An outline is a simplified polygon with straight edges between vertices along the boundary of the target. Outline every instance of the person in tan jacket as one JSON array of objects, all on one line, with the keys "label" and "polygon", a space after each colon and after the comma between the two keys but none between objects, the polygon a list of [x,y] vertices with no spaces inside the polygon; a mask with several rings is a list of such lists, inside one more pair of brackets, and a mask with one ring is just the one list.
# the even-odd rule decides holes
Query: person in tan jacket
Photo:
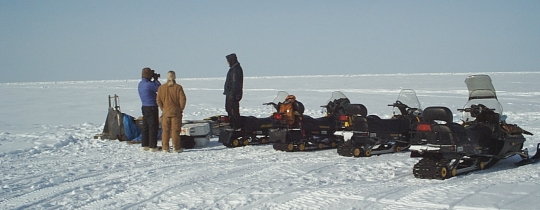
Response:
[{"label": "person in tan jacket", "polygon": [[182,151],[180,135],[182,124],[183,111],[186,104],[186,97],[182,86],[176,83],[176,75],[174,71],[169,71],[167,75],[167,83],[160,86],[158,89],[156,100],[158,105],[162,112],[162,117],[161,121],[162,127],[162,147],[164,152],[169,152],[169,141],[172,137],[173,151],[177,153],[183,152]]}]

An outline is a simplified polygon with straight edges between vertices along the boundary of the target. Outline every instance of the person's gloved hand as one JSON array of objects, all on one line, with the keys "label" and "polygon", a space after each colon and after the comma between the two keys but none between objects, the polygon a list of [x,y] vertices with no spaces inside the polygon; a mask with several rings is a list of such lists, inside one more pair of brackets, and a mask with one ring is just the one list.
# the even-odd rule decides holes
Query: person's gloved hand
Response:
[{"label": "person's gloved hand", "polygon": [[242,95],[240,94],[236,94],[238,95],[235,95],[236,100],[241,100],[242,99]]}]

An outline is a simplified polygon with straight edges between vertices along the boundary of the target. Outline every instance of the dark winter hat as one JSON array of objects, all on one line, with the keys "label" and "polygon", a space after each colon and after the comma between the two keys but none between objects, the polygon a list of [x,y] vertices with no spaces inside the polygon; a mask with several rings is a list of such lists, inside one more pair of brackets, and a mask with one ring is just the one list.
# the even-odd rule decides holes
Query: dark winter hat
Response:
[{"label": "dark winter hat", "polygon": [[232,65],[238,62],[237,57],[235,53],[234,53],[227,55],[226,58],[230,65]]},{"label": "dark winter hat", "polygon": [[147,78],[145,79],[151,80],[153,75],[153,73],[151,69],[152,68],[146,67],[142,69],[142,78]]}]

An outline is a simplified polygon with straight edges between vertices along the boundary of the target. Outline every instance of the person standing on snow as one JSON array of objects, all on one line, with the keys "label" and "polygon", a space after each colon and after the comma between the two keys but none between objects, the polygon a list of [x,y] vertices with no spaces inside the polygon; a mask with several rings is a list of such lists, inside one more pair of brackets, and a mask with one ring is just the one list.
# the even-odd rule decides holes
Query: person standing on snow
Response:
[{"label": "person standing on snow", "polygon": [[142,104],[143,124],[142,135],[142,150],[156,152],[154,151],[158,151],[157,145],[157,141],[159,125],[159,116],[158,106],[156,102],[156,94],[158,89],[161,84],[158,79],[160,74],[155,74],[154,70],[147,67],[142,69],[142,79],[138,85],[138,90],[139,94]]},{"label": "person standing on snow", "polygon": [[239,108],[239,102],[242,98],[243,92],[243,71],[241,66],[237,59],[237,55],[233,53],[226,56],[226,58],[230,68],[229,68],[224,86],[224,90],[223,94],[227,97],[226,98],[225,108],[228,114],[231,126],[235,129],[241,127]]},{"label": "person standing on snow", "polygon": [[162,85],[158,88],[157,99],[157,103],[162,112],[162,117],[161,121],[162,129],[162,148],[165,153],[169,153],[169,141],[172,137],[173,151],[180,154],[183,150],[181,144],[180,134],[182,126],[182,117],[186,102],[186,97],[182,86],[176,83],[176,76],[174,71],[169,71],[167,75],[167,83]]}]

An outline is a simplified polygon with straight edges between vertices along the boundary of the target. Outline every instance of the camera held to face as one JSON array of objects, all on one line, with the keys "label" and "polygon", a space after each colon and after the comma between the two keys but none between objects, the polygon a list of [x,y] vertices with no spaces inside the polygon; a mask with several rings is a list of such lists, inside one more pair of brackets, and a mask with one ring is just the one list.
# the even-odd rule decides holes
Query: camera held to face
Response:
[{"label": "camera held to face", "polygon": [[159,73],[155,73],[155,70],[151,70],[152,74],[152,78],[153,78],[155,82],[156,79],[157,81],[160,76],[160,74]]},{"label": "camera held to face", "polygon": [[159,73],[155,73],[155,70],[151,70],[152,74],[152,77],[155,78],[159,78],[160,76],[160,74]]}]

